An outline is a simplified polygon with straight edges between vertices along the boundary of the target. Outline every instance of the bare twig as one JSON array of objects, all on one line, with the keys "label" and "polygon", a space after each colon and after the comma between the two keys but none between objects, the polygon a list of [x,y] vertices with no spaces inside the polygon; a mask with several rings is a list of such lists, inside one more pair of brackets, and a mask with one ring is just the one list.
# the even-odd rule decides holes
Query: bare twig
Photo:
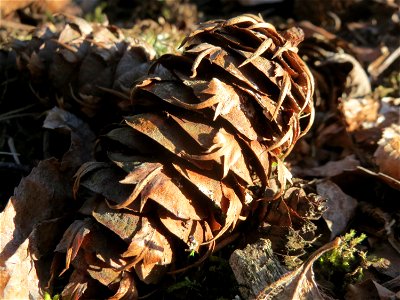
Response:
[{"label": "bare twig", "polygon": [[21,163],[18,157],[18,154],[15,148],[14,141],[12,137],[9,137],[7,141],[9,147],[15,162],[17,163],[15,164],[21,165]]},{"label": "bare twig", "polygon": [[384,60],[376,69],[373,69],[369,70],[370,74],[376,79],[377,78],[393,63],[400,57],[400,47],[399,47],[394,51],[386,58]]}]

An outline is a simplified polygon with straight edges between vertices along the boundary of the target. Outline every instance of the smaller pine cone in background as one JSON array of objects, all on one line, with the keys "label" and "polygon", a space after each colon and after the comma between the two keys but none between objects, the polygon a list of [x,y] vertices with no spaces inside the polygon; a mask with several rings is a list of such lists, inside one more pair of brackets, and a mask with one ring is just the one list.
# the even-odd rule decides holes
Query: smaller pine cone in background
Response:
[{"label": "smaller pine cone in background", "polygon": [[91,118],[100,113],[102,117],[124,108],[127,104],[122,101],[116,101],[116,97],[107,91],[111,89],[116,93],[129,93],[131,86],[141,79],[147,73],[150,66],[150,60],[154,58],[155,54],[154,50],[140,39],[126,37],[118,27],[98,24],[91,24],[80,18],[70,16],[65,18],[65,25],[60,31],[51,23],[40,26],[36,29],[31,40],[24,41],[16,40],[12,46],[16,54],[17,67],[21,74],[28,75],[31,82],[32,89],[45,105],[54,106],[55,99],[58,99],[58,105],[70,111],[78,112]]}]

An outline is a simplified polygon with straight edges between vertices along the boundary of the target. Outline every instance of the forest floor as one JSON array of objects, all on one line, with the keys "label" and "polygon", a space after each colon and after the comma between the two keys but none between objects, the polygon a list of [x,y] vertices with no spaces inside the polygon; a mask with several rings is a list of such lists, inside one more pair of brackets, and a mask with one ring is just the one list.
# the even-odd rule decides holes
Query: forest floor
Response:
[{"label": "forest floor", "polygon": [[[46,179],[57,185],[56,178],[44,178],[37,168],[40,163],[54,157],[61,161],[72,145],[88,133],[61,126],[65,133],[54,132],[55,125],[45,118],[54,106],[64,108],[57,98],[48,99],[30,83],[30,77],[14,66],[20,62],[12,54],[15,40],[27,41],[32,39],[32,29],[47,22],[54,22],[56,26],[64,26],[53,13],[65,13],[82,17],[89,22],[107,23],[119,27],[126,36],[142,38],[154,49],[156,57],[169,53],[181,53],[178,47],[185,35],[192,31],[198,23],[213,19],[226,19],[245,13],[259,14],[280,31],[295,26],[303,29],[305,36],[298,53],[312,71],[316,84],[314,102],[316,112],[314,124],[308,134],[300,140],[284,164],[297,180],[302,180],[318,194],[326,199],[328,210],[315,223],[318,237],[300,258],[304,264],[293,264],[289,281],[275,283],[290,290],[284,296],[275,290],[258,291],[258,299],[268,299],[267,294],[277,293],[276,300],[300,297],[345,299],[400,299],[400,3],[394,0],[354,0],[316,1],[287,0],[256,5],[245,5],[255,1],[216,0],[102,1],[2,1],[0,27],[0,185],[1,230],[0,253],[1,262],[0,299],[11,279],[5,272],[4,254],[7,232],[13,232],[15,226],[33,227],[29,220],[17,221],[4,209],[10,197],[17,195],[27,198],[27,193],[40,193]],[[157,285],[143,285],[140,296],[150,299],[236,299],[243,296],[243,282],[239,283],[230,263],[232,253],[255,241],[245,237],[247,228],[245,224],[236,239],[211,255],[203,264],[184,273],[169,277]],[[90,120],[90,134],[101,136],[106,124],[119,122],[122,114],[110,116],[97,116]],[[37,209],[31,204],[21,208],[20,217],[32,209],[38,214],[45,214],[45,208]],[[296,284],[308,286],[313,296],[306,296],[295,289]],[[53,296],[61,292],[63,283],[59,281],[60,286],[54,289]],[[281,237],[270,238],[273,243]],[[31,186],[21,178],[28,178]],[[341,237],[340,246],[336,237]],[[45,299],[52,299],[47,293]]]}]

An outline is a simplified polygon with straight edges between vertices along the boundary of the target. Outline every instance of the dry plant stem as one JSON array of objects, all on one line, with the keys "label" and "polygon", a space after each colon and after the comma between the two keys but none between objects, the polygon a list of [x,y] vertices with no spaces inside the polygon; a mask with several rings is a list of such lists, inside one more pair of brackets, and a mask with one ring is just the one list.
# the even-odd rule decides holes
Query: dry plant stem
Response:
[{"label": "dry plant stem", "polygon": [[400,57],[400,47],[399,47],[389,55],[373,73],[372,71],[372,75],[376,78],[380,76],[386,69]]},{"label": "dry plant stem", "polygon": [[[262,290],[256,299],[261,300],[269,299],[270,293],[282,286],[289,284],[295,276],[304,276],[312,267],[315,260],[328,251],[338,247],[341,243],[340,237],[338,237],[331,242],[326,244],[313,253],[309,258],[300,268],[285,275],[271,285],[266,287],[263,291]],[[302,287],[299,285],[303,282],[300,280],[296,285],[294,295],[300,294],[298,292]]]},{"label": "dry plant stem", "polygon": [[15,148],[14,141],[12,137],[9,137],[7,141],[9,147],[15,162],[16,162],[17,165],[20,165],[21,163],[18,157],[18,154]]}]

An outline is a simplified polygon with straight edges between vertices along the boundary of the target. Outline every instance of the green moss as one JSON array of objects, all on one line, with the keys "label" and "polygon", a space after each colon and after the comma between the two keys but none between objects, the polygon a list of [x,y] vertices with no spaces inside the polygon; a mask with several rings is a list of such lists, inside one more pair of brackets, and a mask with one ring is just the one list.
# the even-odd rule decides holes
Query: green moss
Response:
[{"label": "green moss", "polygon": [[87,21],[97,23],[103,23],[107,20],[107,16],[104,12],[104,10],[107,6],[107,3],[105,2],[101,2],[94,10],[94,11],[87,14],[84,17]]},{"label": "green moss", "polygon": [[325,280],[333,283],[338,289],[337,293],[342,293],[347,285],[351,283],[355,283],[361,281],[364,277],[364,270],[381,260],[368,255],[367,252],[360,249],[361,244],[368,237],[363,233],[356,237],[356,230],[352,230],[342,237],[342,244],[338,247],[328,252],[319,258],[315,265],[315,272],[319,278],[323,278]]},{"label": "green moss", "polygon": [[60,295],[58,294],[54,295],[53,297],[47,292],[45,292],[43,296],[43,299],[46,300],[58,300],[60,299]]}]

